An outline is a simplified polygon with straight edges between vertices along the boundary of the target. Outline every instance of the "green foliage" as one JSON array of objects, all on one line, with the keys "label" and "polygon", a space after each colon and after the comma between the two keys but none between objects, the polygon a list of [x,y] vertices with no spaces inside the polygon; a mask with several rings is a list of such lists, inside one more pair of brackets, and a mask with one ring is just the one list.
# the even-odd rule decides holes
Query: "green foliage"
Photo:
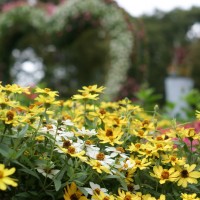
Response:
[{"label": "green foliage", "polygon": [[[196,87],[199,88],[199,67],[198,62],[199,48],[198,41],[190,41],[187,37],[187,33],[190,29],[192,25],[200,20],[200,8],[194,7],[189,10],[185,10],[177,9],[167,12],[158,11],[154,14],[150,16],[143,16],[138,19],[133,19],[133,21],[140,21],[137,23],[143,24],[141,31],[143,35],[143,39],[141,37],[138,45],[141,46],[143,45],[142,52],[139,47],[137,50],[142,53],[137,56],[143,61],[136,63],[137,71],[140,71],[142,65],[147,67],[144,75],[145,79],[151,87],[155,88],[156,92],[164,95],[164,80],[168,73],[169,66],[171,65],[174,57],[176,45],[180,46],[183,50],[187,52],[184,59],[179,63],[177,63],[179,70],[178,75],[185,75],[187,70],[189,70],[193,73],[187,72],[187,75],[191,75],[195,82]],[[186,62],[188,58],[191,62]],[[189,48],[192,44],[193,48]],[[138,30],[138,36],[140,33]]]},{"label": "green foliage", "polygon": [[151,88],[147,88],[146,86],[141,88],[140,89],[139,91],[135,93],[135,95],[137,99],[136,103],[137,103],[141,106],[146,110],[152,111],[154,108],[154,107],[162,97],[162,95],[161,94],[157,94],[155,93],[155,89]]}]

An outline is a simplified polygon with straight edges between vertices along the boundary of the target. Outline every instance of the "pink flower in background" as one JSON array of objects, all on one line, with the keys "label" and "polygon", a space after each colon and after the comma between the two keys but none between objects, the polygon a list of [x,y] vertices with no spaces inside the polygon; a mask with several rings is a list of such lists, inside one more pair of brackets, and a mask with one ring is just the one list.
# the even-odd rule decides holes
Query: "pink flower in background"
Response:
[{"label": "pink flower in background", "polygon": [[197,133],[200,132],[200,121],[194,121],[194,122],[187,124],[182,127],[186,128],[194,128]]},{"label": "pink flower in background", "polygon": [[47,3],[45,7],[46,10],[48,15],[53,15],[57,7],[57,6],[51,3]]},{"label": "pink flower in background", "polygon": [[[199,141],[195,139],[195,140],[192,141],[192,143],[191,142],[188,138],[184,138],[183,140],[187,145],[189,149],[193,152],[196,151],[197,148],[195,148],[199,145]],[[192,149],[191,150],[191,146],[192,144]]]},{"label": "pink flower in background", "polygon": [[22,1],[18,1],[16,2],[11,2],[7,3],[2,6],[2,11],[5,12],[6,12],[14,8],[22,6],[26,3]]}]

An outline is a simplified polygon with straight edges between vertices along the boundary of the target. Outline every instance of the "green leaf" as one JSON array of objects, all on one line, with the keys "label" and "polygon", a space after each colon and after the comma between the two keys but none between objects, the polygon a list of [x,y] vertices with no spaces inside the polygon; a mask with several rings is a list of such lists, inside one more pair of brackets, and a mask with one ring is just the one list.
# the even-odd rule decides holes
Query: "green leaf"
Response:
[{"label": "green leaf", "polygon": [[189,183],[188,188],[191,188],[191,190],[198,194],[200,193],[199,187],[198,189],[195,185],[190,184]]},{"label": "green leaf", "polygon": [[70,166],[68,168],[67,174],[71,179],[74,175],[74,168]]},{"label": "green leaf", "polygon": [[29,197],[29,198],[33,196],[37,196],[37,192],[21,192],[23,193],[18,193],[18,194],[14,196],[24,198],[22,197],[26,198]]},{"label": "green leaf", "polygon": [[61,181],[57,179],[52,180],[54,181],[55,189],[57,192],[61,187]]},{"label": "green leaf", "polygon": [[40,179],[37,173],[35,173],[37,172],[27,168],[22,168],[24,169],[20,169],[20,171],[24,172],[31,175],[32,176],[33,176],[40,180]]},{"label": "green leaf", "polygon": [[10,151],[13,149],[10,149],[7,145],[1,144],[0,145],[0,154],[2,154],[2,156],[6,157],[4,158],[9,158]]},{"label": "green leaf", "polygon": [[14,153],[12,154],[10,158],[13,160],[14,160],[20,157],[26,149],[27,148],[25,145],[24,147],[20,149],[20,150],[16,152],[14,150]]},{"label": "green leaf", "polygon": [[23,128],[18,134],[18,138],[20,138],[24,137],[24,136],[26,133],[29,127],[29,125],[27,123]]},{"label": "green leaf", "polygon": [[55,175],[55,179],[60,180],[62,179],[65,173],[68,169],[68,165],[67,164],[59,171],[60,172]]}]

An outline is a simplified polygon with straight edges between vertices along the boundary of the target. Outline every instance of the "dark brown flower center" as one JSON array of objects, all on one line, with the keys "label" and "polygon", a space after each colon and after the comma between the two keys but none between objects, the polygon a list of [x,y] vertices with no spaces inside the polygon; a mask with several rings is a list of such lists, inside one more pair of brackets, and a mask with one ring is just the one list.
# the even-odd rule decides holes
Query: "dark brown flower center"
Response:
[{"label": "dark brown flower center", "polygon": [[158,148],[162,148],[164,146],[161,144],[157,144],[156,147]]},{"label": "dark brown flower center", "polygon": [[186,178],[190,175],[189,174],[187,170],[182,170],[181,172],[181,176],[182,178]]},{"label": "dark brown flower center", "polygon": [[46,126],[47,130],[53,129],[53,126],[51,124],[47,124]]},{"label": "dark brown flower center", "polygon": [[169,172],[167,171],[163,171],[161,175],[162,178],[164,179],[168,179],[169,177]]},{"label": "dark brown flower center", "polygon": [[176,157],[174,156],[172,156],[171,159],[171,161],[176,161]]},{"label": "dark brown flower center", "polygon": [[104,109],[100,109],[99,113],[103,115],[106,114],[106,110]]},{"label": "dark brown flower center", "polygon": [[78,200],[79,199],[76,194],[72,194],[70,198],[70,200]]},{"label": "dark brown flower center", "polygon": [[90,140],[86,140],[85,143],[87,145],[91,145],[92,143],[92,141]]},{"label": "dark brown flower center", "polygon": [[144,135],[144,131],[143,130],[139,130],[138,133],[139,136],[143,136]]},{"label": "dark brown flower center", "polygon": [[69,140],[65,140],[63,143],[63,148],[69,149],[68,148],[71,144],[71,142]]},{"label": "dark brown flower center", "polygon": [[150,122],[148,121],[150,120],[144,120],[142,123],[143,127],[144,127],[148,126]]},{"label": "dark brown flower center", "polygon": [[6,115],[6,116],[8,120],[9,121],[13,120],[14,116],[14,113],[12,111],[8,111]]},{"label": "dark brown flower center", "polygon": [[139,160],[137,160],[135,161],[136,165],[141,165],[141,161]]},{"label": "dark brown flower center", "polygon": [[134,186],[130,184],[127,186],[128,190],[128,191],[133,192],[134,190]]},{"label": "dark brown flower center", "polygon": [[116,147],[116,150],[121,152],[122,153],[126,152],[125,151],[123,147]]},{"label": "dark brown flower center", "polygon": [[111,129],[107,129],[106,134],[106,136],[111,137],[109,136],[113,136],[113,131]]},{"label": "dark brown flower center", "polygon": [[71,146],[68,147],[68,151],[70,154],[74,154],[75,152],[75,147]]},{"label": "dark brown flower center", "polygon": [[125,195],[124,200],[131,200],[132,198],[130,194],[126,194],[128,195]]},{"label": "dark brown flower center", "polygon": [[156,140],[161,141],[164,139],[160,136],[157,136]]},{"label": "dark brown flower center", "polygon": [[103,153],[98,153],[96,156],[97,160],[104,160],[105,158],[105,154]]},{"label": "dark brown flower center", "polygon": [[94,193],[98,194],[99,195],[101,190],[98,188],[97,187],[94,191]]},{"label": "dark brown flower center", "polygon": [[141,144],[137,143],[136,142],[135,146],[138,150],[141,146]]}]

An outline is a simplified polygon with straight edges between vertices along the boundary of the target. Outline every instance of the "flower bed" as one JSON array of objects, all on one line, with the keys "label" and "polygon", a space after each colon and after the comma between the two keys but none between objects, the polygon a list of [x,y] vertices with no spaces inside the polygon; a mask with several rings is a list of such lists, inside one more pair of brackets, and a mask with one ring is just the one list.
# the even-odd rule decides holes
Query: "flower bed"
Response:
[{"label": "flower bed", "polygon": [[[58,100],[58,92],[47,89],[35,88],[34,94],[38,96],[30,101],[30,105],[23,105],[22,97],[24,93],[30,95],[29,89],[20,87],[16,85],[0,85],[0,104],[1,108],[0,115],[1,127],[0,142],[0,191],[0,199],[63,199],[67,200],[86,199],[103,200],[112,199],[123,200],[136,199],[155,200],[199,199],[200,174],[199,167],[199,146],[194,142],[199,142],[199,134],[194,128],[177,125],[174,121],[170,122],[172,127],[163,133],[162,129],[167,122],[162,120],[156,110],[150,115],[144,112],[144,110],[127,99],[115,102],[103,102],[99,98],[105,87],[90,86],[84,87],[69,100]],[[199,112],[196,117],[199,118]]]}]

